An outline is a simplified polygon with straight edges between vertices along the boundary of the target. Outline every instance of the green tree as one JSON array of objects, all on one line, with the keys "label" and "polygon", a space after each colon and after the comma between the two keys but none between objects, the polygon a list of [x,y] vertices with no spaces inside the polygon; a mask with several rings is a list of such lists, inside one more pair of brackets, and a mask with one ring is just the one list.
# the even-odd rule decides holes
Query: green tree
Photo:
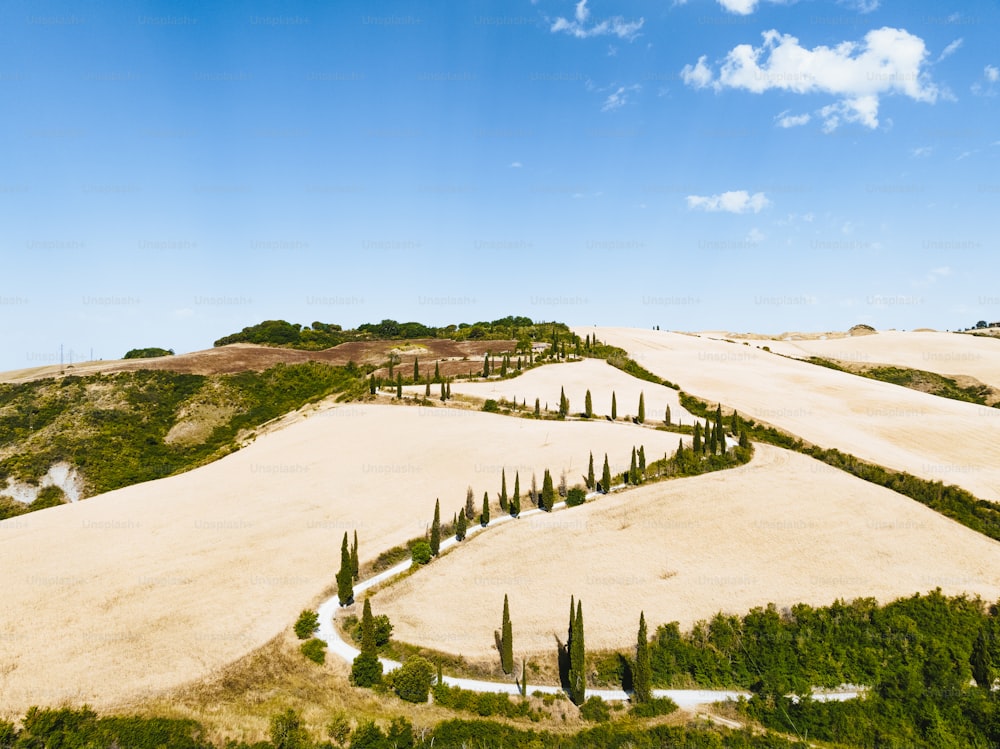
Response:
[{"label": "green tree", "polygon": [[555,501],[555,492],[550,471],[546,469],[544,474],[543,481],[540,506],[547,512],[551,512],[553,506]]},{"label": "green tree", "polygon": [[403,381],[401,373],[397,373],[397,379],[396,396],[397,400],[402,398],[402,391]]},{"label": "green tree", "polygon": [[585,396],[585,405],[584,416],[589,419],[593,416],[592,396],[590,390],[588,389]]},{"label": "green tree", "polygon": [[521,507],[520,498],[519,472],[516,472],[513,492],[510,503],[510,514],[515,518],[519,516]]},{"label": "green tree", "polygon": [[488,526],[490,519],[490,512],[488,492],[484,492],[484,495],[482,505],[482,511],[480,517],[480,525],[484,527]]},{"label": "green tree", "polygon": [[695,421],[693,433],[692,445],[692,449],[695,455],[700,455],[702,451],[702,444],[701,427],[699,422]]},{"label": "green tree", "polygon": [[353,541],[351,549],[351,558],[352,580],[357,580],[359,577],[360,562],[359,564],[359,551],[357,531],[355,529],[353,536]]},{"label": "green tree", "polygon": [[665,423],[667,426],[671,426],[671,413],[669,403],[665,410]]},{"label": "green tree", "polygon": [[595,476],[593,455],[590,451],[586,485],[587,489],[593,491],[595,487]]},{"label": "green tree", "polygon": [[572,633],[569,645],[570,649],[569,694],[571,701],[578,706],[582,705],[586,698],[585,642],[584,633],[584,626],[582,610],[582,601],[577,601],[576,617],[573,621]]},{"label": "green tree", "polygon": [[331,718],[327,725],[327,733],[332,743],[338,746],[344,746],[347,742],[350,736],[351,730],[351,724],[348,715],[342,711],[338,711]]},{"label": "green tree", "polygon": [[470,484],[467,489],[465,508],[465,514],[468,521],[474,518],[474,499],[473,490]]},{"label": "green tree", "polygon": [[564,418],[568,415],[569,409],[569,402],[566,396],[563,388],[561,387],[560,399],[559,404],[559,408],[558,412],[559,418]]},{"label": "green tree", "polygon": [[540,403],[539,398],[536,397],[535,401],[534,410],[534,414],[535,418],[540,418]]},{"label": "green tree", "polygon": [[430,544],[426,541],[421,540],[413,543],[410,547],[412,563],[411,567],[428,564],[432,558]]},{"label": "green tree", "polygon": [[451,383],[447,381],[446,386],[446,398],[450,400],[452,398]]},{"label": "green tree", "polygon": [[637,453],[634,446],[631,453],[631,461],[628,473],[628,482],[633,485],[637,485],[639,482],[639,477],[637,461]]},{"label": "green tree", "polygon": [[430,662],[418,655],[409,657],[393,676],[393,686],[396,693],[403,700],[415,703],[426,703],[434,676],[434,669]]},{"label": "green tree", "polygon": [[635,662],[633,670],[633,702],[640,704],[649,702],[651,698],[651,665],[647,627],[643,612],[641,612],[637,638]]},{"label": "green tree", "polygon": [[272,716],[270,723],[270,737],[272,746],[276,749],[305,749],[311,746],[310,738],[302,723],[300,715],[289,707],[282,713]]},{"label": "green tree", "polygon": [[483,372],[482,376],[485,378],[488,378],[490,374],[490,365],[489,354],[487,353],[484,358]]},{"label": "green tree", "polygon": [[637,455],[638,459],[638,478],[640,482],[645,479],[646,471],[646,458],[644,450],[644,446],[640,445]]},{"label": "green tree", "polygon": [[638,405],[637,422],[640,424],[644,423],[645,419],[645,411],[644,396],[644,392],[641,391]]},{"label": "green tree", "polygon": [[386,749],[386,736],[379,727],[373,720],[366,720],[358,725],[351,740],[350,749]]},{"label": "green tree", "polygon": [[415,356],[413,366],[413,381],[415,385],[419,380],[419,366],[418,357]]},{"label": "green tree", "polygon": [[436,499],[435,507],[431,529],[430,542],[431,552],[433,556],[438,556],[440,549],[441,536],[440,513],[440,506],[439,499]]},{"label": "green tree", "polygon": [[505,595],[503,608],[501,634],[500,638],[501,646],[501,666],[505,674],[511,674],[513,670],[512,629],[512,624],[510,618],[508,598],[506,594]]},{"label": "green tree", "polygon": [[502,468],[501,485],[501,491],[499,497],[499,504],[502,512],[507,512],[509,507],[505,474],[505,469]]},{"label": "green tree", "polygon": [[443,403],[446,399],[446,384],[442,381],[440,385],[440,399]]},{"label": "green tree", "polygon": [[346,606],[352,604],[354,599],[353,588],[353,570],[350,552],[348,545],[348,535],[346,531],[343,537],[341,553],[341,567],[337,574],[338,594],[339,602],[341,606]]},{"label": "green tree", "polygon": [[371,373],[369,380],[369,389],[370,395],[375,395],[377,390],[376,382],[374,373]]},{"label": "green tree", "polygon": [[973,677],[979,687],[989,693],[991,690],[994,679],[994,669],[991,652],[990,639],[985,627],[981,627],[973,646],[970,662]]},{"label": "green tree", "polygon": [[613,390],[612,396],[611,411],[611,416],[612,420],[617,420],[617,410],[616,395]]},{"label": "green tree", "polygon": [[433,379],[434,382],[437,383],[441,382],[441,378],[439,365],[439,361],[437,359],[435,362],[435,367]]},{"label": "green tree", "polygon": [[601,483],[601,492],[605,494],[610,493],[612,480],[607,453],[605,453],[604,460]]},{"label": "green tree", "polygon": [[467,520],[464,512],[460,512],[456,524],[456,540],[460,542],[465,539],[467,532]]},{"label": "green tree", "polygon": [[428,379],[425,385],[425,398],[429,398],[431,394],[431,383]]}]

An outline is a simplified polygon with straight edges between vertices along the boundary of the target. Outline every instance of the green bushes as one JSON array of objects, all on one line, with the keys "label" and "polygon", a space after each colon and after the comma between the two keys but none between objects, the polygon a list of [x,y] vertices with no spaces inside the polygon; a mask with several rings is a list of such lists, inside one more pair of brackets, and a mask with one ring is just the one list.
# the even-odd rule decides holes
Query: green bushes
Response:
[{"label": "green bushes", "polygon": [[397,696],[406,701],[417,703],[423,703],[427,701],[431,686],[434,679],[434,671],[431,663],[421,656],[412,656],[403,663],[401,667],[391,674],[391,685]]},{"label": "green bushes", "polygon": [[324,663],[325,659],[325,655],[326,643],[322,640],[315,638],[310,638],[300,645],[300,649],[303,655],[310,660],[320,664]]},{"label": "green bushes", "polygon": [[308,639],[319,627],[318,616],[316,612],[309,610],[303,610],[300,615],[293,628],[296,635],[300,640]]},{"label": "green bushes", "polygon": [[418,541],[412,545],[411,550],[412,565],[415,566],[425,565],[429,563],[432,557],[431,547],[429,543],[425,541]]},{"label": "green bushes", "polygon": [[434,702],[439,706],[476,714],[482,717],[499,716],[510,718],[528,718],[535,721],[540,720],[542,714],[532,709],[529,702],[525,700],[512,701],[508,695],[500,693],[475,692],[444,684],[435,684],[433,691]]},{"label": "green bushes", "polygon": [[494,399],[486,399],[482,408],[483,412],[495,413],[499,413],[500,409],[498,402]]},{"label": "green bushes", "polygon": [[573,487],[568,490],[566,498],[566,507],[574,507],[584,503],[586,499],[586,494],[585,490],[579,487]]},{"label": "green bushes", "polygon": [[580,715],[586,720],[592,722],[608,722],[611,718],[611,714],[610,707],[599,696],[590,696],[580,707]]},{"label": "green bushes", "polygon": [[676,711],[678,708],[677,704],[669,698],[664,697],[662,698],[652,698],[645,702],[634,704],[629,711],[630,716],[641,718],[650,718],[668,715]]},{"label": "green bushes", "polygon": [[174,355],[173,349],[166,349],[155,347],[149,347],[151,348],[133,349],[130,350],[121,358],[128,359],[155,358]]}]

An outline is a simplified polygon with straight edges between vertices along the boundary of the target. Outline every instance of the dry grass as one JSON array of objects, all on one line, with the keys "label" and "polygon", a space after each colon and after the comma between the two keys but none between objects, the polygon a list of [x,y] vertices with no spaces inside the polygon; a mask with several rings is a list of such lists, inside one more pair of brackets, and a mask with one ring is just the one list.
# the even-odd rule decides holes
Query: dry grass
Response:
[{"label": "dry grass", "polygon": [[[291,425],[261,436],[247,448],[194,471],[0,522],[0,564],[7,570],[0,621],[0,689],[4,714],[19,715],[31,704],[91,703],[94,707],[129,702],[203,678],[260,647],[285,629],[335,578],[342,535],[357,528],[362,562],[427,530],[437,496],[447,519],[464,504],[466,486],[472,485],[476,497],[499,491],[501,467],[511,481],[518,470],[526,494],[532,472],[568,470],[571,481],[585,472],[588,452],[609,453],[620,471],[634,444],[644,443],[650,457],[674,448],[677,435],[633,428],[621,424],[539,421],[440,408],[347,405],[298,415]],[[68,622],[56,638],[43,622]]]},{"label": "dry grass", "polygon": [[398,639],[475,658],[495,659],[493,632],[499,626],[504,594],[509,596],[516,654],[554,658],[556,637],[565,638],[570,594],[584,601],[588,649],[626,649],[633,645],[640,609],[652,626],[678,620],[684,628],[721,610],[736,615],[773,601],[780,607],[800,602],[824,606],[836,599],[874,596],[883,601],[940,587],[947,593],[974,592],[991,601],[1000,596],[1000,545],[900,495],[855,478],[802,455],[761,444],[753,461],[742,468],[652,485],[604,497],[575,509],[507,524],[373,597],[373,608],[390,616]]},{"label": "dry grass", "polygon": [[[735,407],[740,413],[776,425],[808,441],[827,448],[837,448],[867,460],[928,479],[956,484],[989,501],[1000,501],[1000,410],[946,399],[767,353],[752,346],[666,332],[608,328],[596,330],[600,340],[625,348],[642,365],[704,399]],[[954,336],[960,341],[975,341],[972,337]],[[879,340],[881,334],[856,340]]]}]

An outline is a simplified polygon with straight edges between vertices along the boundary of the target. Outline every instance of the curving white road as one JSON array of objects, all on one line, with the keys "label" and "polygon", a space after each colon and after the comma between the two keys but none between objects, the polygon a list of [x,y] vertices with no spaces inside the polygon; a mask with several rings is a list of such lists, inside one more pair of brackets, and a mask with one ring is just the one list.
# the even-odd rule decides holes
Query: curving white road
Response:
[{"label": "curving white road", "polygon": [[[360,651],[342,638],[334,624],[339,607],[339,598],[335,595],[321,604],[318,610],[319,626],[316,636],[327,643],[327,650],[351,664]],[[670,697],[681,709],[690,709],[722,701],[737,700],[740,696],[750,698],[750,693],[738,690],[672,689],[657,689],[652,691],[655,697]],[[456,686],[472,691],[502,693],[514,695],[521,693],[515,683],[499,682],[444,676],[443,681],[450,686]],[[408,571],[412,562],[408,560],[398,564],[354,585],[355,596],[374,586],[378,585]],[[628,693],[620,689],[599,689],[587,688],[587,694],[611,701],[623,701],[629,699]],[[815,692],[813,698],[819,701],[841,701],[858,697],[859,690],[834,692]],[[560,686],[536,685],[529,683],[528,691],[552,694],[565,692]],[[401,663],[380,657],[384,673],[400,667]],[[507,514],[491,520],[489,527],[518,519]],[[459,543],[453,536],[441,541],[440,548],[443,551]],[[468,528],[467,537],[487,529],[477,524]],[[536,508],[522,511],[519,517],[529,516],[545,511]],[[554,504],[553,510],[565,508],[565,501]],[[588,500],[602,495],[598,492],[589,492]],[[622,490],[626,485],[612,486],[612,491]]]}]

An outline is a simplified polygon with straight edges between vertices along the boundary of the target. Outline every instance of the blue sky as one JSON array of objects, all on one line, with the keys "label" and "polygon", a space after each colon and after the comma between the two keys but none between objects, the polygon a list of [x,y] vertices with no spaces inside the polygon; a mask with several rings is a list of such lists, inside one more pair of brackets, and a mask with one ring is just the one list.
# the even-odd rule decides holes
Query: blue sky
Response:
[{"label": "blue sky", "polygon": [[692,0],[671,3],[539,0],[454,4],[410,2],[320,3],[69,3],[11,0],[0,7],[0,139],[0,370],[68,358],[116,358],[137,345],[193,350],[265,318],[357,324],[387,317],[441,324],[518,314],[540,319],[687,330],[840,330],[862,321],[879,327],[952,329],[1000,317],[996,264],[1000,171],[998,8],[995,2],[934,3],[917,0]]}]

